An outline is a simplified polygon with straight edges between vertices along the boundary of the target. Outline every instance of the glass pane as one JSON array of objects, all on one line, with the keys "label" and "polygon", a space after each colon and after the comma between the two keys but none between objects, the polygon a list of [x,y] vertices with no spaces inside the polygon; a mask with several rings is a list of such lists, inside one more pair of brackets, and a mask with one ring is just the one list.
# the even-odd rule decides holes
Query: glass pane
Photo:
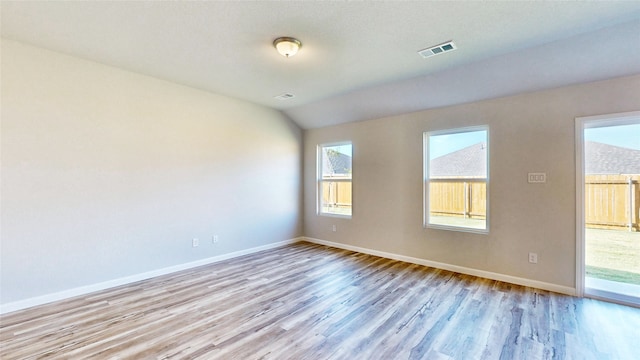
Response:
[{"label": "glass pane", "polygon": [[321,171],[319,192],[320,213],[351,216],[352,212],[352,144],[343,144],[341,145],[325,146],[321,147]]},{"label": "glass pane", "polygon": [[322,148],[322,179],[334,178],[351,179],[352,173],[352,160],[351,156],[352,152],[352,148],[350,144],[345,145],[327,146]]},{"label": "glass pane", "polygon": [[343,181],[339,182],[333,181],[322,181],[322,187],[321,210],[322,213],[326,213],[340,215],[351,215],[352,211],[352,183]]},{"label": "glass pane", "polygon": [[487,137],[487,130],[428,135],[428,192],[429,196],[428,211],[428,225],[436,225],[483,230],[487,229]]},{"label": "glass pane", "polygon": [[614,120],[608,125],[584,129],[584,175],[585,271],[585,285],[588,292],[596,292],[599,296],[626,297],[625,301],[640,302],[640,139],[640,120],[630,124],[617,125]]}]

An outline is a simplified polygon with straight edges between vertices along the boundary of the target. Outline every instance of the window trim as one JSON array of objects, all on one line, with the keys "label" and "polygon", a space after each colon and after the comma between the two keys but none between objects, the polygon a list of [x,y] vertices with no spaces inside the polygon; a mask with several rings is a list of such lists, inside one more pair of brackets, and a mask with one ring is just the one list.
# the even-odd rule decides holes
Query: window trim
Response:
[{"label": "window trim", "polygon": [[[434,229],[487,235],[490,231],[490,138],[490,130],[489,125],[472,126],[423,132],[423,229]],[[477,131],[486,131],[487,168],[486,185],[486,208],[485,229],[478,229],[466,227],[435,224],[429,223],[430,205],[430,194],[429,187],[430,183],[429,174],[429,168],[430,164],[429,157],[429,137],[433,136],[457,134]]]},{"label": "window trim", "polygon": [[[347,219],[352,219],[354,210],[353,193],[353,141],[341,141],[339,142],[334,142],[318,144],[317,146],[316,167],[316,215],[323,216]],[[322,191],[322,185],[324,180],[322,177],[322,149],[326,147],[342,146],[344,145],[350,145],[352,152],[351,156],[352,158],[352,173],[351,179],[342,179],[338,178],[331,180],[335,182],[350,182],[352,187],[351,206],[351,214],[349,215],[322,212],[322,203],[321,198],[323,194]]]}]

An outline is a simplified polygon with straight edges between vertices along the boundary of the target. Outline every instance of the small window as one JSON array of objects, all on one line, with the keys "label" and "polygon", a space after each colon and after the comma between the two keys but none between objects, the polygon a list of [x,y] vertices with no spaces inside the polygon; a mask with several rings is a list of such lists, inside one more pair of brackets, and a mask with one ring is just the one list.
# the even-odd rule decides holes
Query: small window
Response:
[{"label": "small window", "polygon": [[324,215],[329,215],[351,217],[352,213],[352,143],[340,143],[342,144],[322,145],[318,147],[318,213]]},{"label": "small window", "polygon": [[475,127],[470,128],[424,133],[425,205],[425,226],[430,227],[475,232],[488,232],[488,127]]}]

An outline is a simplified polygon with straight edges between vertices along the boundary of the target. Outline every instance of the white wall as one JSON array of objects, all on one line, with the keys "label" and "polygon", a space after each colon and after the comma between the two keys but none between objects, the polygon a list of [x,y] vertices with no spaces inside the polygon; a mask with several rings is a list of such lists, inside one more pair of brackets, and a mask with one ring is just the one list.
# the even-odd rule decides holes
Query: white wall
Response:
[{"label": "white wall", "polygon": [[[575,288],[575,228],[576,224],[575,195],[575,117],[640,110],[640,75],[449,107],[362,122],[304,131],[304,216],[305,236],[326,241],[497,274],[526,279],[567,288]],[[424,131],[488,124],[490,135],[490,234],[484,235],[423,228],[422,141]],[[317,144],[348,140],[353,142],[353,219],[340,219],[316,215],[316,148]],[[527,184],[527,172],[546,172],[549,180],[544,184]],[[538,265],[528,264],[528,252],[538,252]],[[330,231],[333,224],[337,225],[338,232]]]},{"label": "white wall", "polygon": [[[7,40],[2,40],[1,127],[2,172],[1,287],[0,304],[9,303],[286,240],[302,235],[301,206],[301,171],[302,135],[300,129],[279,112],[249,103],[201,91]],[[190,240],[195,237],[201,238],[201,247],[192,248]],[[215,233],[221,240],[215,246],[209,241]]]}]

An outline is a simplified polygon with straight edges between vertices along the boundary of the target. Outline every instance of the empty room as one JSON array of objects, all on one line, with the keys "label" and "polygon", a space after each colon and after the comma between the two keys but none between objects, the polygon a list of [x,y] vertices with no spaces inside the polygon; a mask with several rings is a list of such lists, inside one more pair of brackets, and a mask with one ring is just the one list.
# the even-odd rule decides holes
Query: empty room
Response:
[{"label": "empty room", "polygon": [[0,101],[1,108],[0,359],[639,359],[640,324],[640,2],[243,1],[9,1],[1,0]]}]

